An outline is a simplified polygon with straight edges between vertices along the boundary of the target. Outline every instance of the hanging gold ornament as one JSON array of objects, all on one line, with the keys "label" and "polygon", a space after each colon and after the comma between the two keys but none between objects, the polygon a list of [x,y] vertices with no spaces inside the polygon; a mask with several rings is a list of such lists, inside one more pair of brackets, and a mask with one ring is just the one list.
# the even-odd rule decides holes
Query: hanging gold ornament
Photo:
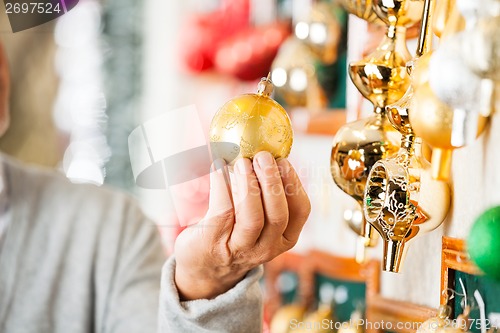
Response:
[{"label": "hanging gold ornament", "polygon": [[[437,98],[430,86],[430,75],[429,65],[432,53],[431,51],[421,57],[414,71],[414,95],[411,101],[411,111],[409,118],[416,135],[433,148],[432,161],[432,177],[437,180],[441,180],[445,181],[449,180],[451,170],[452,150],[463,146],[469,142],[471,137],[474,138],[482,132],[485,127],[487,120],[484,116],[478,115],[475,121],[468,124],[463,117],[463,113],[455,113],[452,108]],[[465,24],[453,0],[451,12],[447,21],[447,25],[442,37],[444,40],[448,37],[464,29]]]},{"label": "hanging gold ornament", "polygon": [[[400,135],[388,122],[385,116],[385,107],[399,100],[409,87],[410,82],[406,67],[406,63],[411,57],[407,48],[405,39],[406,27],[415,24],[418,20],[413,13],[423,10],[423,1],[417,0],[403,0],[388,2],[374,0],[372,9],[378,16],[380,20],[388,25],[386,36],[374,52],[363,59],[349,65],[349,74],[354,84],[361,94],[374,105],[374,114],[366,119],[359,120],[345,125],[338,132],[334,140],[331,155],[331,171],[334,181],[341,189],[352,197],[362,206],[367,177],[370,170],[376,162],[397,152]],[[364,260],[363,248],[375,246],[377,234],[370,223],[364,220],[360,225],[349,225],[359,236],[356,258],[359,262]]]},{"label": "hanging gold ornament", "polygon": [[[421,139],[416,138],[409,120],[409,114],[411,113],[410,102],[413,97],[413,91],[410,86],[404,96],[397,102],[386,107],[387,117],[396,130],[402,134],[401,148],[397,154],[381,160],[374,165],[368,177],[366,189],[364,195],[364,214],[366,219],[380,234],[384,243],[383,270],[393,272],[400,272],[409,242],[417,236],[435,229],[443,222],[449,208],[450,200],[450,189],[446,183],[432,180],[429,172],[430,164],[423,158],[421,148]],[[429,24],[432,11],[432,0],[425,0],[425,5],[423,13],[421,34],[418,45],[416,58],[410,62],[409,71],[418,66],[419,58],[430,49],[430,29]]]},{"label": "hanging gold ornament", "polygon": [[316,2],[312,7],[308,21],[297,22],[295,29],[295,36],[304,43],[323,64],[328,65],[337,61],[338,55],[338,45],[342,37],[341,17],[342,13],[340,7],[334,3],[324,2]]},{"label": "hanging gold ornament", "polygon": [[274,84],[277,97],[289,106],[301,106],[305,107],[311,112],[316,112],[325,109],[328,102],[326,94],[319,81],[317,75],[317,71],[315,67],[316,57],[312,52],[309,47],[295,37],[291,36],[282,45],[272,65],[271,72],[271,78]]},{"label": "hanging gold ornament", "polygon": [[260,81],[257,94],[245,94],[232,99],[222,106],[215,115],[210,126],[209,135],[213,154],[215,158],[223,158],[229,165],[233,165],[236,159],[242,157],[251,159],[260,151],[268,151],[276,158],[286,158],[290,153],[293,141],[293,132],[290,120],[284,108],[270,97],[273,90],[273,85],[269,77]]},{"label": "hanging gold ornament", "polygon": [[[331,172],[333,179],[339,188],[358,202],[361,208],[363,202],[363,195],[368,174],[372,166],[379,160],[397,152],[397,143],[399,140],[399,134],[390,125],[383,113],[377,112],[371,116],[345,125],[339,130],[334,139],[331,154]],[[348,226],[359,235],[358,246],[358,251],[362,252],[363,247],[372,247],[376,245],[377,234],[370,224],[363,219],[356,224],[352,223]],[[364,261],[363,254],[359,252],[357,254],[358,261]]]}]

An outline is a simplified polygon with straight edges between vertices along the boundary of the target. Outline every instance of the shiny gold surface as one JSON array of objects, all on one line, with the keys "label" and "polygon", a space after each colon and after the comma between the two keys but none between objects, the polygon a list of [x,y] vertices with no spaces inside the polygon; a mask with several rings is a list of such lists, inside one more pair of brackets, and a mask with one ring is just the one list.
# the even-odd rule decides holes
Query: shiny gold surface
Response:
[{"label": "shiny gold surface", "polygon": [[[259,84],[259,93],[241,95],[229,101],[218,110],[212,121],[209,132],[210,141],[212,146],[212,153],[215,158],[224,158],[228,164],[232,165],[238,157],[253,158],[258,151],[268,151],[276,158],[284,158],[289,155],[293,140],[293,133],[290,120],[285,110],[275,101],[268,96],[272,90],[272,82],[265,77]],[[222,143],[231,143],[232,149],[218,149],[218,147],[225,147]]]},{"label": "shiny gold surface", "polygon": [[366,21],[375,23],[380,24],[384,24],[377,15],[374,11],[372,6],[373,0],[339,0],[339,3],[350,13],[357,16],[362,19],[366,20]]},{"label": "shiny gold surface", "polygon": [[[398,102],[386,106],[387,117],[394,128],[402,134],[401,148],[397,154],[378,161],[373,167],[370,172],[365,190],[363,207],[365,219],[373,226],[382,237],[384,244],[384,251],[383,270],[393,272],[400,272],[408,247],[408,243],[415,237],[423,233],[434,229],[442,223],[448,211],[450,202],[450,189],[446,183],[432,180],[430,176],[430,164],[422,155],[421,139],[415,136],[409,116],[412,112],[411,103],[414,97],[412,84]],[[431,41],[429,24],[432,13],[433,0],[425,0],[422,22],[422,28],[415,58],[408,65],[409,72],[414,73],[414,69],[420,67],[421,57],[430,50]],[[412,79],[413,84],[417,81]]]},{"label": "shiny gold surface", "polygon": [[407,143],[406,148],[401,148],[397,155],[378,161],[371,170],[367,183],[364,200],[364,214],[367,221],[372,224],[384,240],[384,261],[383,270],[400,273],[409,241],[421,234],[435,229],[442,223],[446,216],[450,205],[450,189],[447,183],[430,179],[430,164],[422,157],[421,152],[420,139],[413,143]]},{"label": "shiny gold surface", "polygon": [[354,84],[363,96],[372,102],[375,107],[382,108],[397,101],[401,98],[408,88],[410,81],[406,68],[406,64],[411,58],[406,45],[404,28],[394,28],[396,30],[386,36],[378,48],[371,54],[360,61],[349,64],[349,74]]},{"label": "shiny gold surface", "polygon": [[[331,157],[331,171],[335,182],[342,190],[352,197],[362,206],[365,187],[368,174],[376,162],[396,152],[399,133],[389,126],[385,113],[386,106],[400,100],[410,85],[409,75],[406,69],[406,64],[411,58],[407,48],[405,39],[406,27],[411,25],[418,21],[423,10],[423,0],[380,1],[374,0],[373,9],[382,21],[388,25],[386,36],[374,52],[360,61],[349,64],[349,74],[352,81],[361,94],[374,105],[375,113],[372,117],[345,125],[338,133],[334,140]],[[376,242],[376,234],[371,223],[364,221],[359,225],[349,225],[359,235],[356,258],[360,261],[365,258],[363,247],[374,246]],[[367,17],[358,11],[368,13],[367,9],[361,7],[367,3],[357,1],[349,11],[363,18]]]},{"label": "shiny gold surface", "polygon": [[[347,194],[352,197],[361,205],[363,204],[363,196],[367,177],[372,166],[379,160],[397,152],[400,134],[391,127],[383,113],[376,113],[370,117],[346,124],[338,132],[334,139],[331,154],[331,174],[337,186]],[[361,236],[360,242],[366,246],[374,246],[376,243],[376,234],[370,224],[364,221],[358,224],[348,224],[357,234]]]},{"label": "shiny gold surface", "polygon": [[291,37],[282,45],[272,65],[271,71],[272,75],[271,77],[275,85],[276,97],[282,99],[288,106],[302,106],[307,108],[311,112],[323,110],[326,108],[328,101],[324,90],[318,80],[315,65],[315,56],[308,46],[295,37]]},{"label": "shiny gold surface", "polygon": [[424,4],[424,0],[394,0],[390,1],[384,0],[373,0],[373,9],[378,17],[387,25],[391,25],[405,27],[409,27],[417,23],[421,18]]},{"label": "shiny gold surface", "polygon": [[[462,146],[457,146],[452,143],[453,120],[456,115],[453,110],[445,104],[438,100],[430,88],[428,82],[422,83],[414,93],[414,97],[411,103],[411,111],[409,118],[416,135],[420,137],[434,149],[432,150],[440,149],[437,151],[433,152],[432,165],[433,163],[433,178],[441,180],[449,180],[450,174],[450,167],[449,163],[451,160],[450,155],[452,150]],[[487,122],[487,118],[479,115],[477,125],[477,136],[483,131]]]},{"label": "shiny gold surface", "polygon": [[436,36],[441,37],[447,24],[449,17],[451,8],[455,6],[455,0],[438,0],[436,6],[435,15],[433,19],[433,23],[432,28],[433,31]]},{"label": "shiny gold surface", "polygon": [[395,103],[386,106],[386,111],[387,117],[393,127],[403,135],[413,135],[413,129],[411,126],[409,119],[409,111],[411,103],[411,99],[413,98],[413,89],[411,85],[410,85],[404,96],[400,100]]}]

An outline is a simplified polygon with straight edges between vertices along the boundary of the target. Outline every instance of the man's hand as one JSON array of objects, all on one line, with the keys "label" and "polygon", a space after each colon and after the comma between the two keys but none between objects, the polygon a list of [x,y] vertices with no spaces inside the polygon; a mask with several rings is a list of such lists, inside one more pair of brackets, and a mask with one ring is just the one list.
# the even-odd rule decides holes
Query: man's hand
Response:
[{"label": "man's hand", "polygon": [[269,152],[260,152],[255,157],[253,163],[248,159],[241,159],[236,162],[234,168],[234,177],[230,186],[229,176],[222,160],[216,160],[216,170],[211,172],[211,184],[209,209],[205,218],[197,224],[183,231],[177,239],[175,246],[176,266],[175,281],[182,300],[209,299],[226,292],[242,280],[248,271],[290,249],[295,245],[304,224],[310,212],[310,202],[295,171],[286,159],[276,161]]}]

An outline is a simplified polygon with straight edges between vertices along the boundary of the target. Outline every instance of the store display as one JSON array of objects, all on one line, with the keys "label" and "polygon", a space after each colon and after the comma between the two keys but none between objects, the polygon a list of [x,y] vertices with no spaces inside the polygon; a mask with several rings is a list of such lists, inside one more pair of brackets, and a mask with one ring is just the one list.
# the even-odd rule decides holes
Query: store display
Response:
[{"label": "store display", "polygon": [[[397,151],[397,143],[399,139],[399,133],[390,126],[385,116],[385,107],[401,99],[410,84],[408,75],[406,71],[406,63],[411,57],[407,48],[405,39],[406,27],[415,24],[420,18],[423,8],[423,1],[398,1],[392,2],[374,1],[372,10],[378,15],[379,19],[388,26],[385,37],[375,51],[360,61],[349,64],[349,74],[354,84],[361,94],[374,105],[374,114],[368,118],[347,124],[339,130],[334,140],[331,156],[331,170],[334,181],[342,190],[351,196],[362,206],[362,200],[369,171],[376,162],[391,155]],[[355,231],[360,235],[359,242],[368,247],[375,245],[376,233],[368,222],[364,221],[359,228],[354,226]],[[357,13],[366,12],[366,8],[355,9],[354,4],[349,3],[347,7],[349,11]],[[358,249],[357,257],[361,260],[364,256]]]},{"label": "store display", "polygon": [[[334,181],[339,188],[358,202],[361,208],[363,204],[363,196],[366,182],[369,171],[374,164],[379,160],[397,152],[398,133],[391,127],[384,114],[380,113],[376,113],[369,117],[344,125],[337,133],[334,139],[331,154],[331,173]],[[364,247],[372,247],[376,245],[377,234],[368,222],[362,219],[360,224],[350,223],[349,227],[359,235],[358,243],[359,241],[357,257],[359,261],[364,261]]]},{"label": "store display", "polygon": [[500,281],[500,261],[497,254],[500,253],[500,242],[498,242],[498,236],[500,233],[500,205],[487,210],[480,215],[476,220],[470,231],[467,241],[467,250],[472,260],[486,275],[499,281]]},{"label": "store display", "polygon": [[229,165],[233,164],[238,157],[251,158],[259,151],[268,151],[276,158],[284,158],[289,155],[293,140],[293,132],[290,120],[284,108],[270,97],[273,90],[273,85],[268,75],[259,82],[257,94],[245,94],[234,98],[222,106],[215,115],[210,126],[209,134],[213,158],[223,158]]},{"label": "store display", "polygon": [[[447,214],[450,204],[450,189],[446,183],[432,180],[430,176],[430,165],[422,155],[421,139],[416,137],[409,120],[409,115],[412,111],[409,103],[413,97],[413,90],[411,85],[402,99],[396,103],[386,106],[387,116],[393,127],[402,134],[401,148],[397,154],[378,161],[372,168],[367,181],[364,198],[364,217],[378,232],[384,241],[383,270],[393,272],[400,272],[409,241],[421,234],[435,229],[442,223]],[[414,67],[418,67],[419,58],[430,50],[431,41],[430,26],[430,20],[433,4],[432,0],[426,0],[422,20],[422,27],[416,57],[410,62],[409,73]]]}]

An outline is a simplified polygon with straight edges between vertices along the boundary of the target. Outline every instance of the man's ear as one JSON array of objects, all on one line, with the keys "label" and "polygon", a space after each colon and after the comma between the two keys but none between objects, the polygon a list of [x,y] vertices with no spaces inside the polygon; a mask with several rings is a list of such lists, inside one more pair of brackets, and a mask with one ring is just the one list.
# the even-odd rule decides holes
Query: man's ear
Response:
[{"label": "man's ear", "polygon": [[10,87],[10,80],[9,75],[8,62],[6,54],[3,46],[0,40],[0,136],[2,136],[6,131],[9,125],[10,119],[9,103]]}]

